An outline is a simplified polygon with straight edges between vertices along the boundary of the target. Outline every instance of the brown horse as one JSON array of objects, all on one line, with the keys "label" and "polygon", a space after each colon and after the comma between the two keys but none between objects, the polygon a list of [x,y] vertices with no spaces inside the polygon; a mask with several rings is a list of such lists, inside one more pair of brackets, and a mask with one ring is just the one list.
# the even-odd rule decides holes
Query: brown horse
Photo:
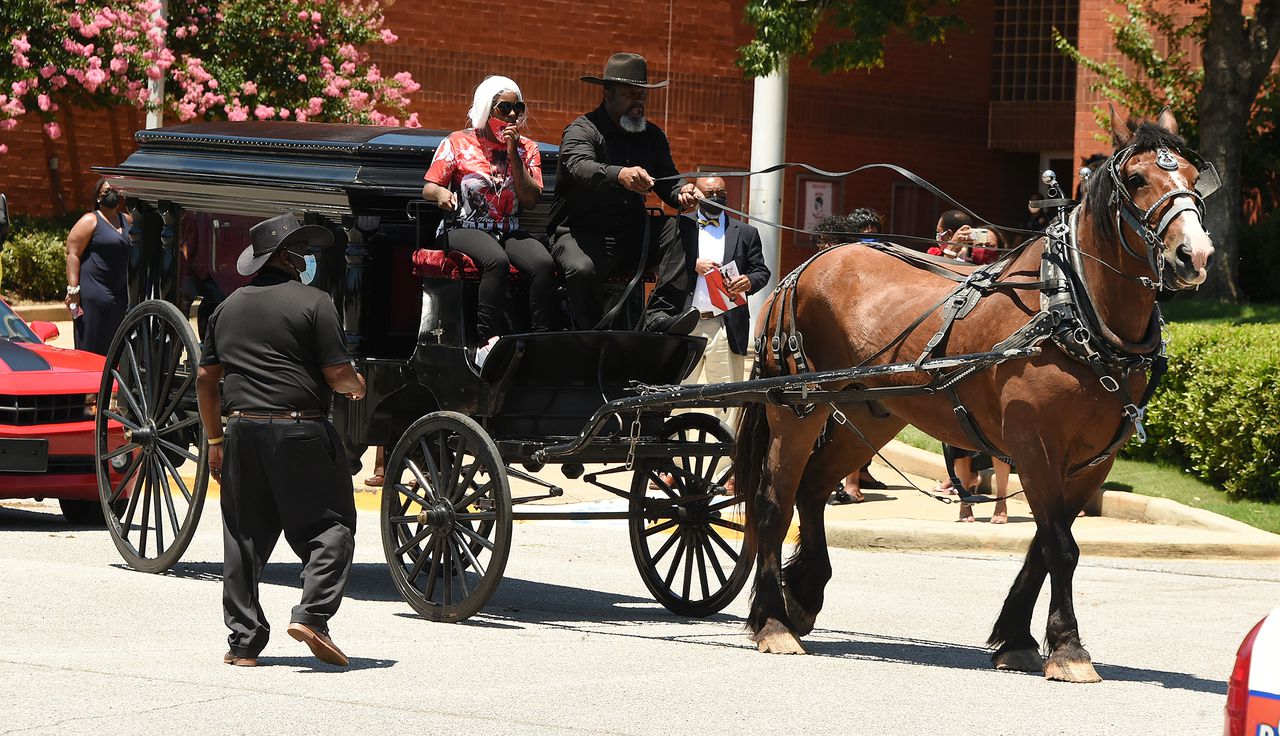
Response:
[{"label": "brown horse", "polygon": [[[1078,635],[1071,581],[1079,554],[1070,526],[1107,476],[1117,450],[1134,426],[1132,403],[1147,387],[1146,370],[1096,369],[1067,351],[1066,341],[1042,340],[1040,354],[987,367],[956,385],[956,392],[987,444],[1016,463],[1037,528],[1022,569],[1011,588],[989,640],[995,667],[1042,672],[1050,679],[1084,682],[1100,680]],[[748,625],[761,652],[804,653],[798,638],[812,630],[831,572],[823,521],[826,500],[836,482],[868,461],[908,423],[947,443],[978,450],[950,401],[937,394],[884,399],[880,405],[848,404],[842,408],[859,432],[834,425],[820,445],[814,446],[834,410],[822,402],[806,414],[783,405],[751,404],[741,418],[735,455],[738,494],[747,500],[747,533],[758,559]],[[1168,110],[1154,123],[1112,123],[1115,151],[1106,168],[1093,177],[1058,252],[1078,250],[1074,270],[1095,313],[1093,335],[1111,355],[1160,354],[1160,332],[1155,287],[1188,289],[1204,281],[1213,247],[1199,219],[1203,204],[1194,188],[1200,173],[1191,163]],[[783,308],[775,291],[760,329],[767,342],[782,320],[790,320],[802,335],[804,353],[812,370],[917,360],[943,321],[937,312],[902,337],[912,319],[927,312],[956,287],[956,283],[878,248],[849,245],[826,250],[798,274],[791,308]],[[1040,289],[1007,287],[1008,283],[1041,281],[1042,254],[1051,250],[1043,237],[1016,252],[992,289],[951,330],[942,343],[946,355],[981,354],[1028,323],[1042,309]],[[1047,573],[1052,583],[1044,659],[1031,632],[1032,611]],[[782,567],[781,549],[794,512],[799,514],[800,538],[794,556]],[[780,363],[767,349],[757,355],[762,377],[788,372],[786,355]],[[871,387],[921,383],[922,372],[864,380]]]}]

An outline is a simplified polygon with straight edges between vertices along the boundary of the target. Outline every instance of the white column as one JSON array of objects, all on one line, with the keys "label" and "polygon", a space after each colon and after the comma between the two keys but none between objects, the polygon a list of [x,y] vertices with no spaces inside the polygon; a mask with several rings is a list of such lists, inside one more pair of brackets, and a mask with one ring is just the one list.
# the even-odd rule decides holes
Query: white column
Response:
[{"label": "white column", "polygon": [[[151,129],[163,126],[163,103],[165,91],[165,77],[163,73],[159,80],[152,80],[148,77],[149,107],[146,116],[146,128]],[[159,0],[159,6],[155,18],[167,18],[168,0]]]},{"label": "white column", "polygon": [[[754,80],[754,92],[750,168],[758,170],[784,162],[786,132],[788,73],[785,59],[777,71],[766,77],[759,77]],[[753,177],[750,182],[748,213],[754,217],[777,223],[782,222],[782,210],[784,175],[782,171]],[[769,284],[750,298],[750,307],[753,332],[763,302],[778,280],[780,264],[781,234],[775,227],[756,223],[762,242],[764,259],[772,274]]]}]

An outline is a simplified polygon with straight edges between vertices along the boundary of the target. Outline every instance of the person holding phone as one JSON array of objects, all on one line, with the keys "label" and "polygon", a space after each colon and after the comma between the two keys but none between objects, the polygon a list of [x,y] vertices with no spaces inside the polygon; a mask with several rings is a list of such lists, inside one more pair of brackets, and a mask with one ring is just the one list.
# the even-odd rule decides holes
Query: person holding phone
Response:
[{"label": "person holding phone", "polygon": [[443,218],[438,236],[447,240],[448,248],[468,255],[481,272],[477,326],[476,366],[481,366],[502,330],[510,264],[514,266],[529,279],[530,324],[533,331],[548,331],[556,328],[554,261],[544,244],[520,228],[519,211],[536,205],[543,188],[540,153],[536,143],[520,133],[527,120],[528,109],[518,85],[508,77],[489,76],[476,88],[468,119],[471,127],[451,133],[441,142],[426,173],[422,197],[449,212],[457,212],[457,218]]}]

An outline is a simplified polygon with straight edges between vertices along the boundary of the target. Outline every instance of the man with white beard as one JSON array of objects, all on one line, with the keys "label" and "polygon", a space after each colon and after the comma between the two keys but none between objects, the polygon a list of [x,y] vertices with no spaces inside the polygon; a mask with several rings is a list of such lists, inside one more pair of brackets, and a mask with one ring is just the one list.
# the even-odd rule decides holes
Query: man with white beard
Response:
[{"label": "man with white beard", "polygon": [[562,139],[555,192],[548,228],[554,257],[564,275],[575,329],[609,328],[599,324],[604,310],[603,281],[614,272],[633,273],[637,267],[648,217],[649,247],[645,268],[658,267],[657,280],[643,329],[674,334],[688,334],[698,322],[698,310],[685,306],[694,283],[674,217],[650,217],[646,211],[646,196],[651,191],[676,210],[688,210],[699,197],[693,183],[670,177],[677,173],[664,132],[644,117],[648,91],[668,86],[668,81],[648,83],[646,60],[637,54],[617,53],[609,58],[602,77],[584,76],[580,80],[604,86],[602,105],[567,125]]}]

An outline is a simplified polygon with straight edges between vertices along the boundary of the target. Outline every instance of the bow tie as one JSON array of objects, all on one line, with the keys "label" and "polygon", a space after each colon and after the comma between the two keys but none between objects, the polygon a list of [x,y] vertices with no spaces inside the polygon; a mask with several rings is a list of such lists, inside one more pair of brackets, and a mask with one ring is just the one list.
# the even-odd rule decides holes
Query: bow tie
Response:
[{"label": "bow tie", "polygon": [[704,229],[708,227],[714,227],[719,226],[720,222],[718,217],[715,219],[706,219],[700,218],[697,220],[699,227]]}]

